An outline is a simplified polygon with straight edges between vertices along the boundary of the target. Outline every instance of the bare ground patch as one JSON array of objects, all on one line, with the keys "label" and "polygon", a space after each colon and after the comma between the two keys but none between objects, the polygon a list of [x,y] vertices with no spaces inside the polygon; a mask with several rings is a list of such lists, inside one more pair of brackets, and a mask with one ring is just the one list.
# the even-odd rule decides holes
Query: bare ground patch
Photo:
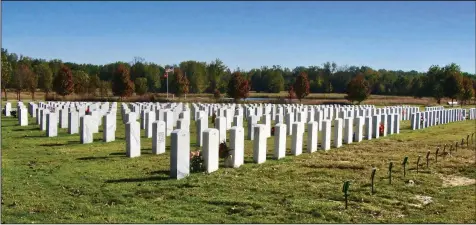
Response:
[{"label": "bare ground patch", "polygon": [[439,174],[439,176],[443,181],[442,187],[446,187],[463,186],[472,185],[476,183],[476,180],[474,179],[469,178],[460,176],[449,175],[445,175]]}]

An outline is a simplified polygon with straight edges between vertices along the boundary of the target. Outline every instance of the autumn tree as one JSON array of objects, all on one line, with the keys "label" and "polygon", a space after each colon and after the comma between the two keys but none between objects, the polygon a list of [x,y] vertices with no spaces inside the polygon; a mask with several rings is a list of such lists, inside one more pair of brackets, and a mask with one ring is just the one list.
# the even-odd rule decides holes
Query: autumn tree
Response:
[{"label": "autumn tree", "polygon": [[34,68],[34,72],[38,77],[38,87],[45,92],[46,96],[52,91],[53,81],[53,73],[48,64],[46,63],[40,63],[42,64],[35,65]]},{"label": "autumn tree", "polygon": [[140,78],[136,78],[135,83],[135,91],[137,95],[143,95],[148,92],[147,78],[143,77],[138,77]]},{"label": "autumn tree", "polygon": [[179,68],[175,68],[174,71],[174,76],[173,83],[174,81],[173,88],[174,86],[173,90],[176,96],[179,97],[180,97],[185,94],[189,93],[189,87],[190,83],[188,79]]},{"label": "autumn tree", "polygon": [[470,101],[474,95],[473,82],[470,77],[464,77],[463,80],[463,88],[462,92],[460,96],[460,99],[462,103],[462,104],[467,102],[465,101]]},{"label": "autumn tree", "polygon": [[350,81],[347,86],[347,94],[346,99],[350,101],[352,103],[356,101],[359,104],[370,96],[371,91],[369,83],[367,82],[362,74],[359,74]]},{"label": "autumn tree", "polygon": [[112,89],[113,95],[122,97],[120,98],[128,97],[132,95],[134,91],[134,84],[130,79],[129,69],[123,64],[119,64],[113,73],[112,82]]},{"label": "autumn tree", "polygon": [[309,95],[310,87],[310,86],[307,73],[305,72],[301,72],[297,77],[295,82],[293,86],[293,89],[296,95],[296,96],[299,100],[300,101],[308,95]]},{"label": "autumn tree", "polygon": [[6,88],[10,81],[11,71],[12,73],[12,68],[10,63],[8,60],[6,51],[2,51],[4,50],[2,48],[1,57],[1,67],[2,65],[1,74],[1,87],[4,92],[5,102],[7,99],[7,93]]},{"label": "autumn tree", "polygon": [[249,94],[250,88],[249,81],[243,77],[241,73],[239,72],[234,72],[231,76],[231,78],[228,83],[227,93],[229,97],[233,98],[236,101],[241,100],[239,99],[247,98]]},{"label": "autumn tree", "polygon": [[89,75],[85,72],[81,70],[77,70],[73,71],[74,92],[77,94],[82,95],[88,92],[89,80]]},{"label": "autumn tree", "polygon": [[64,97],[65,96],[70,94],[73,93],[74,89],[74,85],[73,76],[71,69],[65,65],[62,65],[55,78],[54,77],[53,87],[54,91],[58,94]]}]

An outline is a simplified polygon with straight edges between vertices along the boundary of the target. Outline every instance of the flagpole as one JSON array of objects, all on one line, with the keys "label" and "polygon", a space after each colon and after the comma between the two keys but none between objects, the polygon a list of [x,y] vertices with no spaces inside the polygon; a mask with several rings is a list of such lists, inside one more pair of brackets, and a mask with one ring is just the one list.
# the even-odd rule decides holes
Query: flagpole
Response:
[{"label": "flagpole", "polygon": [[167,82],[166,80],[167,84],[167,100],[168,98],[168,92],[169,94],[168,87],[168,72],[166,72],[167,74]]}]

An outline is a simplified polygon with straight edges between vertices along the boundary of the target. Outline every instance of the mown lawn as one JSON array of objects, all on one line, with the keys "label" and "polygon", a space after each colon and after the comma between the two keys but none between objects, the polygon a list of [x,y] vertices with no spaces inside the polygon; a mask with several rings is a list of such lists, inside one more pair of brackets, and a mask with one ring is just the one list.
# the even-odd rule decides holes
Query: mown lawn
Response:
[{"label": "mown lawn", "polygon": [[[435,164],[436,146],[457,141],[476,130],[476,121],[469,121],[434,127],[421,131],[410,131],[408,122],[403,123],[400,134],[374,140],[351,144],[325,152],[306,153],[306,141],[303,146],[303,154],[299,156],[290,156],[278,161],[272,159],[274,137],[268,139],[268,160],[263,164],[257,165],[252,163],[252,142],[245,139],[245,165],[237,169],[223,168],[212,174],[197,173],[178,181],[169,179],[169,137],[167,141],[167,153],[160,155],[151,155],[151,139],[142,138],[142,157],[130,159],[125,157],[124,127],[118,114],[116,142],[102,143],[102,133],[95,134],[93,144],[83,145],[79,143],[79,135],[68,135],[65,129],[59,129],[59,137],[51,138],[45,137],[45,132],[40,131],[33,118],[29,118],[29,127],[19,127],[15,118],[2,117],[2,223],[9,223],[476,223],[476,185],[443,187],[443,177],[451,175],[475,179],[476,174],[474,146],[461,148],[450,156],[443,157],[442,150]],[[342,185],[345,180],[351,180],[348,210],[344,209]],[[376,193],[370,194],[370,174],[373,167],[378,168],[375,180]],[[425,206],[415,199],[415,195],[430,196],[433,202]],[[394,163],[392,185],[388,184],[387,168],[390,161]],[[408,174],[403,178],[402,159],[409,156]],[[195,124],[191,122],[191,145],[195,144]],[[430,167],[426,168],[424,156],[431,149]],[[415,171],[418,155],[422,155],[420,174]],[[291,137],[288,137],[287,146],[290,154]]]}]

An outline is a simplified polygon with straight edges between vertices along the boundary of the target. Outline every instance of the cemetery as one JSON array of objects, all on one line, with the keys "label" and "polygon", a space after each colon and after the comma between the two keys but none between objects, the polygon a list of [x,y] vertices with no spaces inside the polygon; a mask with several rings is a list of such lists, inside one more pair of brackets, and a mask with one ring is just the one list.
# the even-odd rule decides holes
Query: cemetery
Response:
[{"label": "cemetery", "polygon": [[[51,102],[40,101],[23,103],[4,102],[2,118],[2,160],[3,178],[2,205],[13,212],[17,210],[25,212],[14,221],[25,222],[40,222],[117,223],[129,222],[162,223],[263,223],[290,222],[315,223],[328,222],[341,223],[382,222],[403,223],[410,219],[415,222],[467,222],[473,219],[463,212],[449,212],[448,205],[461,204],[464,199],[443,200],[424,207],[411,197],[417,194],[422,196],[436,194],[433,185],[441,186],[444,175],[457,168],[469,177],[468,185],[474,185],[474,136],[476,121],[476,108],[448,107],[424,107],[405,105],[378,107],[371,105],[318,105],[249,103],[243,104],[227,103],[87,102]],[[425,213],[436,212],[447,213],[446,219],[418,217],[422,209]],[[13,222],[12,215],[1,219]],[[29,195],[33,198],[33,202],[25,202]],[[118,215],[111,217],[107,216],[107,212]]]}]

